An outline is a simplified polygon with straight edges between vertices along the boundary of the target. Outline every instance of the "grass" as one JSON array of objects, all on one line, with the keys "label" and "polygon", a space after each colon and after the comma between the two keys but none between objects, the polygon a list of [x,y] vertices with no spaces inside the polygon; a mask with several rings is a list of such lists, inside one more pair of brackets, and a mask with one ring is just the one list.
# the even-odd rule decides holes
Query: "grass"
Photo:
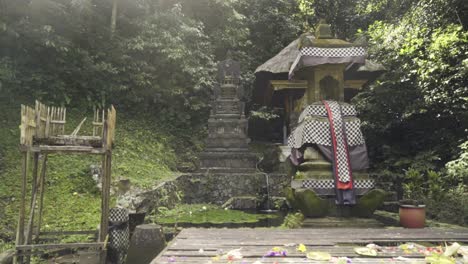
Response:
[{"label": "grass", "polygon": [[[97,228],[100,216],[100,194],[89,170],[92,165],[100,166],[100,158],[96,156],[76,155],[50,155],[47,170],[43,230],[88,230]],[[117,121],[116,144],[113,154],[112,175],[114,188],[116,180],[123,179],[129,179],[133,185],[143,189],[147,189],[174,175],[178,160],[175,149],[177,145],[176,136],[164,130],[162,126],[158,126],[155,120],[127,116],[117,110]],[[14,240],[19,205],[21,177],[21,155],[18,149],[19,138],[20,102],[4,102],[0,103],[0,183],[0,249],[9,247],[5,242]],[[85,115],[78,109],[68,109],[67,115],[66,134],[70,134]],[[91,133],[92,128],[90,122],[91,113],[87,113],[88,120],[82,128],[80,134],[85,135]],[[28,196],[30,196],[31,179],[28,179]]]}]

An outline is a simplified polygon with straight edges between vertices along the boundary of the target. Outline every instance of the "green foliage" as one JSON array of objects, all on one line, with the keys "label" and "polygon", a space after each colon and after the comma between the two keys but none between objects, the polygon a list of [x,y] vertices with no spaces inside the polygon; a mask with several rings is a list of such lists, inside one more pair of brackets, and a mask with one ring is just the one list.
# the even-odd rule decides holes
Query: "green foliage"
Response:
[{"label": "green foliage", "polygon": [[455,184],[461,184],[468,185],[468,141],[467,141],[460,145],[461,151],[459,158],[456,159],[447,163],[446,166],[448,176],[451,181]]},{"label": "green foliage", "polygon": [[443,175],[434,171],[429,170],[427,171],[420,171],[414,168],[410,168],[405,174],[405,183],[403,184],[404,192],[404,199],[417,200],[421,201],[427,199],[440,200],[443,194],[444,183],[443,178],[442,180]]},{"label": "green foliage", "polygon": [[404,198],[417,204],[422,203],[426,204],[428,217],[445,222],[466,225],[468,222],[468,197],[466,194],[466,186],[462,184],[455,185],[449,180],[449,176],[442,173],[438,173],[434,171],[419,171],[411,167],[405,174],[405,183],[403,184],[404,192]]},{"label": "green foliage", "polygon": [[286,216],[282,225],[281,226],[281,227],[290,228],[298,228],[302,227],[303,219],[304,221],[304,216],[302,213],[298,212],[294,213],[290,213]]},{"label": "green foliage", "polygon": [[280,117],[279,113],[279,109],[271,109],[265,106],[264,106],[254,111],[253,109],[250,113],[250,118],[261,119],[268,121],[274,119],[276,119]]},{"label": "green foliage", "polygon": [[424,198],[425,191],[424,186],[425,185],[424,176],[420,171],[413,169],[409,169],[405,174],[405,183],[403,184],[404,194],[404,198],[406,199],[420,201]]},{"label": "green foliage", "polygon": [[296,15],[299,10],[296,0],[258,0],[256,1],[239,1],[238,6],[238,11],[247,18],[246,25],[250,34],[248,39],[249,43],[248,50],[244,51],[250,56],[248,65],[249,70],[253,70],[260,64],[272,57],[298,36],[300,32],[300,23]]},{"label": "green foliage", "polygon": [[159,181],[170,178],[175,170],[178,159],[176,155],[176,144],[185,145],[180,140],[176,140],[176,135],[170,133],[157,125],[160,121],[148,119],[144,120],[127,118],[123,115],[121,119],[117,121],[116,144],[113,154],[115,162],[113,162],[113,174],[115,178],[129,179],[132,185],[145,188],[153,187]]},{"label": "green foliage", "polygon": [[[177,133],[157,125],[162,122],[149,117],[142,120],[137,119],[118,112],[116,142],[116,146],[113,152],[113,168],[112,175],[114,179],[130,179],[132,184],[143,189],[154,186],[157,182],[172,176],[178,161],[177,150],[178,146],[186,146],[191,143],[178,138]],[[92,157],[80,155],[50,155],[48,161],[43,228],[43,230],[89,230],[96,229],[100,219],[100,193],[90,171],[90,166],[99,166],[101,161],[98,157]],[[18,149],[19,133],[18,129],[20,105],[16,102],[8,102],[2,99],[0,105],[0,123],[2,127],[0,131],[0,179],[2,183],[0,187],[0,240],[14,240],[19,204],[21,177],[21,156]],[[85,115],[81,111],[74,109],[68,109],[67,116],[66,133],[70,133]],[[89,120],[82,128],[80,134],[90,134],[92,128]],[[84,237],[71,237],[74,242]],[[30,190],[30,178],[27,189]],[[198,140],[193,136],[192,141]]]},{"label": "green foliage", "polygon": [[[456,1],[423,1],[409,3],[411,7],[398,16],[396,20],[374,22],[366,33],[369,38],[369,51],[371,58],[384,64],[388,69],[387,73],[357,96],[354,101],[360,111],[371,159],[382,169],[389,169],[397,173],[410,167],[413,160],[418,159],[433,167],[428,169],[439,169],[455,156],[456,147],[464,140],[468,121],[467,101],[468,95],[467,72],[463,62],[468,58],[467,46],[467,33],[453,17]],[[381,12],[388,12],[382,8]]]},{"label": "green foliage", "polygon": [[428,197],[425,202],[427,207],[427,215],[432,218],[440,221],[462,225],[468,225],[468,197],[466,193],[466,187],[462,185],[443,190],[439,197]]}]

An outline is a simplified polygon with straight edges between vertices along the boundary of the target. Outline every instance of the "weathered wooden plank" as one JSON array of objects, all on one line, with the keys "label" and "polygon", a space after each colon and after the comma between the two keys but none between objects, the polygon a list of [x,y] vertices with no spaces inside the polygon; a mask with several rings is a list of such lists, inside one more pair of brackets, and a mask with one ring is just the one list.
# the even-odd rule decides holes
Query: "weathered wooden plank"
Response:
[{"label": "weathered wooden plank", "polygon": [[56,244],[47,244],[25,245],[20,245],[16,246],[16,250],[19,251],[23,251],[27,250],[28,251],[54,249],[69,249],[84,248],[82,249],[89,248],[103,248],[105,244],[106,243],[97,242],[93,243],[78,243]]},{"label": "weathered wooden plank", "polygon": [[[196,249],[188,250],[177,250],[171,247],[161,256],[177,256],[196,257],[205,256],[212,257],[220,255],[220,251],[225,253],[237,247],[220,247],[215,250],[211,249],[211,250],[202,248],[195,250]],[[345,256],[350,257],[358,257],[360,256],[354,252],[354,247],[343,247],[339,246],[335,247],[332,246],[328,247],[307,247],[308,251],[318,251],[330,253],[332,256],[341,257]],[[249,258],[266,256],[272,247],[264,247],[240,247],[243,256]],[[424,256],[420,253],[412,252],[408,253],[399,249],[393,251],[379,252],[379,257],[384,257],[388,258],[401,256],[409,258],[420,258]],[[295,247],[281,247],[288,252],[287,257],[305,257],[305,253],[298,252]],[[202,253],[200,253],[199,249],[203,249]]]},{"label": "weathered wooden plank", "polygon": [[88,146],[50,146],[44,145],[46,146],[34,146],[28,149],[33,152],[56,153],[74,153],[81,154],[79,153],[88,154],[104,154],[105,150],[101,148],[96,148]]},{"label": "weathered wooden plank", "polygon": [[270,236],[277,238],[289,238],[293,237],[325,240],[334,240],[338,239],[342,241],[353,241],[357,239],[364,240],[369,238],[374,239],[388,240],[401,239],[448,239],[453,238],[466,239],[468,236],[468,229],[449,230],[443,229],[402,229],[398,228],[394,229],[335,229],[331,228],[323,229],[294,229],[290,230],[272,229],[200,229],[190,228],[182,231],[177,238],[181,239],[188,238],[193,238],[201,235],[203,237],[210,236],[214,239],[230,239],[250,237],[267,238]]},{"label": "weathered wooden plank", "polygon": [[78,136],[58,135],[60,136],[55,136],[47,138],[35,138],[34,143],[34,145],[40,145],[61,146],[84,146],[101,147],[102,145],[102,141],[101,137],[89,136]]},{"label": "weathered wooden plank", "polygon": [[[256,258],[245,258],[238,260],[229,261],[225,260],[214,260],[209,257],[201,257],[195,258],[181,257],[171,256],[153,260],[151,264],[183,263],[204,264],[210,263],[217,264],[215,263],[225,264],[223,263],[238,264],[252,263],[259,260],[262,264],[279,263],[302,263],[319,264],[328,263],[330,262],[318,261],[310,260],[304,257],[303,258],[289,257],[278,257]],[[372,264],[381,263],[394,262],[396,261],[388,258],[351,258],[352,263]],[[422,264],[426,263],[423,257],[420,259],[412,259],[410,263],[415,264]],[[405,263],[404,261],[399,263]]]},{"label": "weathered wooden plank", "polygon": [[40,235],[58,235],[56,236],[63,235],[94,235],[98,233],[98,230],[79,230],[75,231],[54,231],[40,232]]},{"label": "weathered wooden plank", "polygon": [[[153,264],[170,262],[175,263],[218,263],[211,258],[234,249],[242,248],[241,252],[245,258],[241,261],[235,261],[231,263],[252,263],[256,260],[261,260],[261,263],[302,263],[323,263],[309,260],[305,258],[305,254],[296,251],[296,245],[303,242],[309,251],[321,251],[328,252],[335,257],[352,257],[352,263],[383,263],[388,262],[399,256],[410,258],[412,263],[424,263],[424,255],[418,252],[405,252],[396,247],[384,247],[377,258],[367,258],[357,255],[354,251],[354,247],[371,243],[382,242],[381,246],[387,244],[396,245],[406,242],[425,241],[435,241],[441,243],[447,241],[454,241],[463,242],[468,240],[468,229],[457,230],[439,229],[385,229],[381,228],[375,229],[348,228],[340,229],[276,229],[272,228],[258,229],[243,228],[239,229],[205,229],[189,228],[182,231],[152,263]],[[264,257],[273,246],[280,246],[288,251],[287,257],[281,258]]]}]

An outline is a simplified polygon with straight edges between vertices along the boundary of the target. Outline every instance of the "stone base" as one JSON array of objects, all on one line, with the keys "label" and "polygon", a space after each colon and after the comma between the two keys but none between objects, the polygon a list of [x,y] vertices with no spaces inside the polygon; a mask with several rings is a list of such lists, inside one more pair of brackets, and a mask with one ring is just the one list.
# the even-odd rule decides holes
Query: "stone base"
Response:
[{"label": "stone base", "polygon": [[[331,179],[304,179],[302,180],[292,180],[291,185],[292,189],[310,189],[319,196],[324,197],[335,197],[335,192],[334,181]],[[361,196],[365,194],[371,190],[375,188],[375,181],[368,179],[359,179],[354,181],[354,188],[356,196]]]},{"label": "stone base", "polygon": [[[177,184],[184,195],[183,199],[185,203],[212,203],[221,205],[233,197],[256,196],[261,193],[262,188],[266,186],[266,176],[262,173],[241,173],[237,172],[229,173],[218,173],[210,171],[203,173],[198,173],[184,174],[177,178]],[[288,177],[284,174],[268,174],[269,179],[269,190],[271,196],[282,196],[283,189],[290,184]]]},{"label": "stone base", "polygon": [[347,206],[335,205],[335,198],[320,197],[313,191],[309,189],[295,189],[289,188],[285,188],[286,198],[292,207],[298,209],[307,217],[322,217],[327,216],[350,217],[371,217],[375,210],[382,205],[386,196],[386,192],[379,189],[375,189],[367,193],[360,198],[358,198],[357,204],[353,206]]}]

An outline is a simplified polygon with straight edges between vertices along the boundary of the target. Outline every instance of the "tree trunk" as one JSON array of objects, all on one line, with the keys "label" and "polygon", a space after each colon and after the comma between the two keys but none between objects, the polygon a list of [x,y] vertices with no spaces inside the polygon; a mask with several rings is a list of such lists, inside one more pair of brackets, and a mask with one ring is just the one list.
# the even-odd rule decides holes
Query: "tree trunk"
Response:
[{"label": "tree trunk", "polygon": [[110,35],[112,39],[115,33],[116,27],[117,13],[118,5],[117,1],[119,0],[113,0],[112,14],[111,17],[110,33]]}]

